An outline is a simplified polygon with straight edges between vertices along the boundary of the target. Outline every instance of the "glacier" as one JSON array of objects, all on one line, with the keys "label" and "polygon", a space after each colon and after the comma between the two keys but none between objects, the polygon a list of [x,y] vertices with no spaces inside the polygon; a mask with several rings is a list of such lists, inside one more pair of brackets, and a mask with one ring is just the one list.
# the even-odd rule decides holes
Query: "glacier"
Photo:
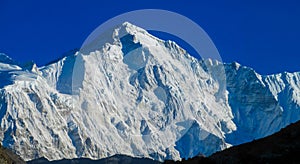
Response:
[{"label": "glacier", "polygon": [[285,72],[273,75],[260,75],[251,68],[235,63],[224,63],[211,59],[197,59],[192,56],[173,41],[165,41],[151,35],[145,30],[127,22],[106,33],[99,43],[89,45],[90,47],[69,54],[59,60],[38,68],[33,62],[21,65],[14,61],[5,54],[0,54],[0,140],[3,146],[10,148],[27,161],[43,157],[51,160],[79,158],[84,157],[94,159],[98,159],[120,154],[136,157],[145,157],[162,161],[168,159],[178,160],[195,156],[200,154],[207,156],[231,146],[247,142],[273,134],[289,124],[300,120],[300,72],[290,73]]}]

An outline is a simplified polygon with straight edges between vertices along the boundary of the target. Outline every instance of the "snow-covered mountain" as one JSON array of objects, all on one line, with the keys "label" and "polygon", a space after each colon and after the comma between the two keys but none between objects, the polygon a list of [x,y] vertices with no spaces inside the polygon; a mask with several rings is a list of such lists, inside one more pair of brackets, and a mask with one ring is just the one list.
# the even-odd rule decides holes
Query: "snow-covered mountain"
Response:
[{"label": "snow-covered mountain", "polygon": [[158,160],[187,158],[200,154],[208,155],[231,146],[246,142],[272,134],[291,123],[300,120],[300,73],[286,73],[264,76],[258,74],[252,69],[236,63],[226,64],[211,60],[198,60],[191,56],[174,42],[161,40],[151,35],[144,30],[129,23],[125,23],[105,34],[100,43],[93,45],[89,50],[79,51],[44,67],[37,68],[35,64],[31,63],[21,66],[4,54],[0,54],[0,115],[1,123],[0,138],[4,147],[9,147],[26,160],[44,157],[50,160],[85,157],[96,159],[107,157],[117,154],[123,154],[138,157],[147,157]]}]

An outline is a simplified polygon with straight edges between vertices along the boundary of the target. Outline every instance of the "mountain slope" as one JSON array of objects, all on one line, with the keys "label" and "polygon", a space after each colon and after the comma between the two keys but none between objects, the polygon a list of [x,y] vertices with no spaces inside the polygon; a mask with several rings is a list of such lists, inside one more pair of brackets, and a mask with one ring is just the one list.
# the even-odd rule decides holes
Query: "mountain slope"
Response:
[{"label": "mountain slope", "polygon": [[25,164],[25,163],[18,155],[14,154],[11,150],[3,148],[0,144],[0,163],[3,164]]},{"label": "mountain slope", "polygon": [[[195,157],[191,159],[180,162],[181,163],[216,163],[277,163],[299,163],[300,159],[299,155],[300,151],[300,121],[292,124],[284,128],[272,135],[258,140],[251,141],[251,142],[232,147],[228,149],[216,153],[206,158],[204,157]],[[167,161],[164,163],[177,163],[172,161]]]},{"label": "mountain slope", "polygon": [[229,163],[227,162],[242,163],[296,163],[300,161],[299,155],[300,151],[300,123],[299,121],[293,124],[292,124],[276,133],[270,136],[244,144],[224,150],[223,152],[214,154],[210,158],[218,162],[222,162]]},{"label": "mountain slope", "polygon": [[261,76],[250,68],[242,66],[236,63],[226,64],[208,59],[204,60],[197,60],[172,41],[163,41],[151,35],[144,30],[128,23],[124,23],[106,34],[99,42],[90,45],[82,51],[76,52],[46,66],[38,68],[33,64],[25,67],[12,63],[5,57],[0,62],[1,83],[0,98],[0,114],[1,124],[0,138],[4,146],[11,148],[25,160],[30,160],[42,157],[53,160],[84,157],[94,159],[104,158],[117,154],[123,154],[136,157],[145,157],[158,160],[187,158],[202,154],[207,156],[223,149],[269,135],[300,119],[299,106],[299,73],[288,73],[266,76]]}]

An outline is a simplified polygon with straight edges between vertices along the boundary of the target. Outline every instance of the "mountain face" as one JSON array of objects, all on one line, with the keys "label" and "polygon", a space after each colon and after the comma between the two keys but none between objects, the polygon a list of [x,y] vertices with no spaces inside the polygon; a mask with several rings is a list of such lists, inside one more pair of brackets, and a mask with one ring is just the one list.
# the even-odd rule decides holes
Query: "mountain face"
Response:
[{"label": "mountain face", "polygon": [[22,160],[22,158],[12,152],[11,150],[4,148],[0,145],[0,163],[3,164],[25,164],[25,162],[26,161]]},{"label": "mountain face", "polygon": [[26,161],[43,157],[49,160],[58,160],[64,158],[84,158],[98,159],[120,154],[138,157],[145,157],[158,160],[187,158],[202,154],[206,156],[234,145],[251,141],[274,133],[293,122],[300,120],[300,73],[286,73],[264,76],[260,75],[250,68],[242,66],[237,63],[226,64],[211,60],[197,60],[172,41],[164,41],[152,36],[144,30],[128,23],[124,23],[106,34],[99,44],[91,44],[93,48],[71,54],[51,64],[38,68],[33,62],[21,67],[4,54],[0,54],[0,138],[3,146],[11,148]]},{"label": "mountain face", "polygon": [[174,161],[168,160],[163,163],[167,164],[179,163],[188,164],[205,164],[226,163],[237,164],[244,163],[248,164],[259,163],[299,163],[300,161],[299,152],[300,154],[300,120],[295,123],[291,124],[272,135],[256,140],[236,146],[234,146],[225,150],[215,153],[209,157],[197,156],[187,160],[179,161]]}]

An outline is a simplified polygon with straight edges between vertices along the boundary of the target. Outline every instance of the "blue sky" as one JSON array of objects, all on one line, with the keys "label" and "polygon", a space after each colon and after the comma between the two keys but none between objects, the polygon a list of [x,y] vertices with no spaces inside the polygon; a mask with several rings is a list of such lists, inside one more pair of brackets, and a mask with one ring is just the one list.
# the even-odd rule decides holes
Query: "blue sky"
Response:
[{"label": "blue sky", "polygon": [[258,1],[254,0],[250,1],[195,1],[187,0],[183,1],[165,0],[138,1],[134,0],[120,1],[95,1],[97,0],[73,1],[70,0],[64,1],[55,0],[46,2],[42,1],[34,0],[19,1],[15,0],[0,0],[0,52],[6,53],[17,61],[24,62],[33,60],[40,66],[56,59],[66,52],[75,48],[79,48],[88,35],[98,26],[105,21],[113,17],[128,11],[140,9],[147,9],[151,8],[169,10],[183,15],[191,19],[201,26],[208,34],[215,44],[219,51],[223,61],[228,62],[236,61],[244,65],[254,68],[258,73],[267,74],[289,71],[289,72],[300,71],[299,57],[300,37],[300,3],[295,0],[277,1]]}]

